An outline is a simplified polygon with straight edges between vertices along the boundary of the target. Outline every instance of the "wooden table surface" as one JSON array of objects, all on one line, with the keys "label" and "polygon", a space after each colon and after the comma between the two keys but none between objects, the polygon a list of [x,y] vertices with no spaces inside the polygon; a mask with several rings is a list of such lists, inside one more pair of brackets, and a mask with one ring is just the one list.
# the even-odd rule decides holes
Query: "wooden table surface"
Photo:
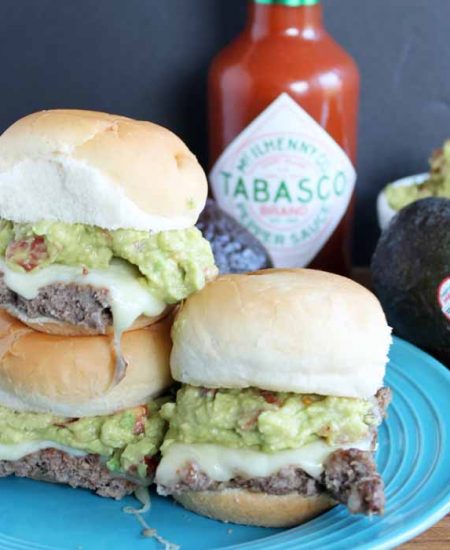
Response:
[{"label": "wooden table surface", "polygon": [[[450,550],[450,514],[447,517],[415,539],[408,542],[400,547],[403,550]],[[369,270],[366,268],[356,268],[352,274],[352,278],[369,288],[371,287]]]},{"label": "wooden table surface", "polygon": [[400,547],[403,550],[443,550],[450,549],[450,514],[447,517],[415,539],[408,542]]}]

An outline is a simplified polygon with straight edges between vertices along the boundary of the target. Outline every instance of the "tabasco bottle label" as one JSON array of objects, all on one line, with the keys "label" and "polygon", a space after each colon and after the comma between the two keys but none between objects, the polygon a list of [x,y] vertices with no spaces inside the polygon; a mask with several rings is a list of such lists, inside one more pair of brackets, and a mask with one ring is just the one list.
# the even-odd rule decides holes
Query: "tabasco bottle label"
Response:
[{"label": "tabasco bottle label", "polygon": [[266,246],[276,267],[304,267],[312,261],[332,235],[348,208],[356,181],[356,173],[347,155],[325,130],[288,95],[283,93],[247,127],[225,150],[211,171],[210,180],[214,195],[220,207],[231,215],[249,230]]}]

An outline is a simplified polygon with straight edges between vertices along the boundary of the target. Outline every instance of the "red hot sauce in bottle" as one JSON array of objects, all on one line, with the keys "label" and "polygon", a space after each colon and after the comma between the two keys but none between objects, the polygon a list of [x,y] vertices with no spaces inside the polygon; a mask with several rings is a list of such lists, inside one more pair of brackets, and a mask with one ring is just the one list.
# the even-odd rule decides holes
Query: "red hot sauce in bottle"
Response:
[{"label": "red hot sauce in bottle", "polygon": [[209,105],[210,151],[213,167],[210,176],[212,191],[220,206],[251,231],[268,249],[277,267],[310,267],[348,275],[350,268],[350,245],[356,175],[353,166],[356,157],[357,123],[359,96],[359,74],[355,62],[327,33],[323,26],[321,0],[251,0],[248,25],[243,32],[213,60],[209,77]]}]

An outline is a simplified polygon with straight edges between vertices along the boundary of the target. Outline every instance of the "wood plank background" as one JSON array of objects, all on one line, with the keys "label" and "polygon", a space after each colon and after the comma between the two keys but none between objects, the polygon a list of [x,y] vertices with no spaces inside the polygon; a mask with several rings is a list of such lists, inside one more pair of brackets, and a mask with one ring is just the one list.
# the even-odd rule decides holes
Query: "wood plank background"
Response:
[{"label": "wood plank background", "polygon": [[401,546],[401,550],[441,550],[450,549],[450,514],[447,517],[417,538]]}]

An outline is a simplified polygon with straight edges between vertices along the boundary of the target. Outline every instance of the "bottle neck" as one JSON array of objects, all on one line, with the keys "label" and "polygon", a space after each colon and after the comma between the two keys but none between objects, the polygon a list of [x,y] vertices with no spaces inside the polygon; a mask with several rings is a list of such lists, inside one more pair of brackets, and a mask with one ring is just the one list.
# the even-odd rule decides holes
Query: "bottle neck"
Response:
[{"label": "bottle neck", "polygon": [[251,0],[249,12],[248,28],[253,38],[258,39],[272,35],[302,36],[306,39],[312,39],[316,38],[323,32],[322,17],[322,7],[319,0]]}]

